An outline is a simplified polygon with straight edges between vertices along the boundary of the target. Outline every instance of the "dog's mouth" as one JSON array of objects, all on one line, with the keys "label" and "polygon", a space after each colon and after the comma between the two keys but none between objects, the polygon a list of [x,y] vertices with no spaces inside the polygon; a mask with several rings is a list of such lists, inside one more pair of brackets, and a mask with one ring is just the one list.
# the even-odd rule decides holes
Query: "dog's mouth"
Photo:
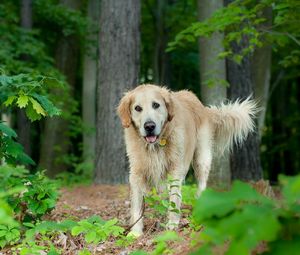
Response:
[{"label": "dog's mouth", "polygon": [[154,135],[149,135],[151,136],[146,136],[144,137],[147,142],[151,144],[156,142],[158,138],[158,136]]}]

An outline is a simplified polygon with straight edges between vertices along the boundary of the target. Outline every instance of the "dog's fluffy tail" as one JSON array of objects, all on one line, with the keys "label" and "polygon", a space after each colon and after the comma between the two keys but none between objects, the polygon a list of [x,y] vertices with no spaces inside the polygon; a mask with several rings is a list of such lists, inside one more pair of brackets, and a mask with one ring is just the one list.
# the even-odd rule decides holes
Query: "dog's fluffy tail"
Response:
[{"label": "dog's fluffy tail", "polygon": [[254,131],[255,127],[255,123],[254,120],[255,116],[259,110],[257,107],[257,103],[249,97],[244,101],[236,100],[235,102],[226,104],[222,103],[219,107],[211,106],[210,109],[213,113],[213,122],[215,129],[215,150],[222,155],[226,150],[231,150],[234,143],[241,144],[247,137],[250,132]]}]

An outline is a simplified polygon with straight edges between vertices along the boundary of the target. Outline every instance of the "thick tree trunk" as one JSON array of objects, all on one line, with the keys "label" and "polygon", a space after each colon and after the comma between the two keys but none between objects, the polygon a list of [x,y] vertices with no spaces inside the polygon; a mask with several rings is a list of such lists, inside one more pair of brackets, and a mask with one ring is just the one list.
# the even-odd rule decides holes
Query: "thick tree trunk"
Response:
[{"label": "thick tree trunk", "polygon": [[[232,179],[249,180],[258,180],[263,177],[261,165],[260,161],[259,144],[259,136],[257,131],[250,134],[244,143],[240,146],[235,145],[232,152],[231,157],[231,167]],[[233,101],[239,99],[244,99],[253,94],[254,90],[251,74],[251,70],[250,57],[246,56],[239,65],[231,60],[227,60],[227,78],[230,85],[229,91],[229,98]],[[243,38],[240,45],[232,44],[233,52],[237,53],[241,51],[243,47],[247,47],[248,42],[247,38]]]},{"label": "thick tree trunk", "polygon": [[[224,51],[224,48],[222,44],[223,38],[223,34],[219,33],[215,33],[209,38],[200,38],[199,42],[200,60],[200,68],[201,90],[201,98],[204,104],[209,105],[214,105],[219,104],[227,98],[227,88],[221,84],[216,84],[212,87],[205,84],[208,79],[218,79],[226,80],[226,67],[224,59],[218,59],[218,54]],[[229,155],[227,152],[222,158],[215,155],[212,166],[211,172],[209,178],[209,182],[211,185],[224,186],[229,186],[231,179],[230,168]],[[223,7],[223,0],[198,0],[198,8],[199,20],[202,21],[208,18],[218,9]]]},{"label": "thick tree trunk", "polygon": [[[68,153],[68,149],[70,144],[70,138],[68,135],[69,125],[69,121],[61,117],[53,117],[45,120],[45,128],[42,141],[39,165],[40,168],[47,169],[47,175],[53,177],[60,172],[66,170],[66,166],[61,157],[64,156]],[[74,89],[77,71],[79,47],[78,40],[75,36],[69,36],[67,37],[63,37],[58,43],[55,59],[57,68],[66,76],[69,87],[68,89],[69,97],[72,97]],[[79,9],[80,5],[80,0],[65,0],[60,2],[73,9]],[[67,102],[69,98],[65,98],[61,108],[63,112],[70,112],[70,103]],[[58,91],[52,91],[58,96],[66,92]]]},{"label": "thick tree trunk", "polygon": [[[31,143],[31,124],[27,117],[26,117],[25,113],[23,109],[18,109],[17,112],[17,123],[18,141],[24,146],[24,150],[27,154],[31,156],[32,152]],[[32,28],[32,0],[21,0],[21,27],[25,29],[31,30]],[[26,61],[29,57],[25,55],[21,57]]]},{"label": "thick tree trunk", "polygon": [[168,37],[168,28],[165,22],[166,8],[167,10],[168,5],[172,5],[172,2],[165,0],[158,0],[154,6],[156,8],[150,10],[153,15],[153,20],[156,34],[155,39],[155,44],[153,58],[153,71],[154,83],[157,84],[166,85],[170,86],[170,54],[165,51],[169,40]]},{"label": "thick tree trunk", "polygon": [[82,106],[82,116],[84,125],[89,129],[83,133],[83,155],[85,160],[90,163],[94,164],[95,155],[96,127],[96,86],[97,80],[98,58],[98,36],[100,8],[99,0],[90,0],[88,4],[88,16],[93,22],[92,26],[90,29],[90,34],[87,39],[85,50],[84,62],[83,81]]},{"label": "thick tree trunk", "polygon": [[[258,47],[255,51],[251,61],[253,78],[254,85],[255,97],[258,103],[261,110],[258,115],[258,128],[260,139],[262,135],[265,122],[265,118],[267,107],[268,100],[269,96],[269,92],[271,73],[271,58],[272,48],[269,42],[259,49]],[[267,19],[261,26],[264,27],[270,27],[272,24],[272,9],[268,8],[263,12],[263,17]]]},{"label": "thick tree trunk", "polygon": [[128,181],[128,167],[123,139],[123,131],[119,120],[116,114],[116,108],[120,99],[125,91],[132,88],[138,84],[140,55],[140,0],[134,0],[122,1],[114,0],[101,0],[100,25],[100,37],[99,76],[97,88],[97,128],[96,135],[97,139],[96,148],[96,160],[95,183],[124,183]]},{"label": "thick tree trunk", "polygon": [[[260,180],[263,176],[260,159],[259,144],[259,136],[257,131],[248,136],[245,142],[240,146],[234,145],[230,158],[231,170],[231,175],[232,179],[249,180]],[[228,96],[231,101],[239,99],[244,99],[254,94],[254,86],[251,71],[251,56],[245,56],[239,65],[237,63],[229,59],[226,60],[227,80],[229,82],[230,86],[228,90]],[[231,47],[234,54],[240,54],[243,48],[248,47],[248,38],[242,37],[240,44],[232,43]],[[234,0],[225,0],[223,4],[227,5]]]}]

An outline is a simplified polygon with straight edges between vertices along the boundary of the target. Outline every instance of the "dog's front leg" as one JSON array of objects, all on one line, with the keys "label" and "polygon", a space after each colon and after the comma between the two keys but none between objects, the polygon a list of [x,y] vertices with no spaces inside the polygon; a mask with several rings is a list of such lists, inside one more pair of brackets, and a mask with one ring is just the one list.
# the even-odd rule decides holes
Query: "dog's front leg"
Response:
[{"label": "dog's front leg", "polygon": [[136,176],[132,175],[130,175],[130,179],[131,199],[131,224],[134,224],[131,229],[130,235],[131,234],[135,236],[139,236],[143,234],[143,191],[141,188],[141,183],[138,181]]},{"label": "dog's front leg", "polygon": [[168,215],[168,219],[167,228],[170,230],[176,229],[178,227],[180,219],[180,214],[181,202],[182,198],[181,194],[182,178],[178,178],[176,175],[175,177],[173,177],[170,184],[169,185],[169,199],[170,203]]}]

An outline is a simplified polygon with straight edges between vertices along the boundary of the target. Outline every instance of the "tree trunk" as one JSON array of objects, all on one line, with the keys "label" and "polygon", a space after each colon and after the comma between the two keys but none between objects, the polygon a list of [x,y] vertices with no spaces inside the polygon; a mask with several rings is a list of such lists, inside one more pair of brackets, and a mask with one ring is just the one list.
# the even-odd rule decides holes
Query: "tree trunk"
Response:
[{"label": "tree trunk", "polygon": [[[153,17],[153,21],[155,29],[155,42],[153,58],[153,78],[155,84],[159,84],[166,85],[170,86],[170,54],[165,51],[169,40],[168,35],[168,28],[165,22],[166,9],[168,8],[168,5],[172,5],[174,3],[167,0],[159,0],[155,2],[154,9],[149,10]],[[151,6],[148,7],[151,8]]]},{"label": "tree trunk", "polygon": [[[22,109],[18,109],[17,112],[17,122],[18,142],[24,146],[24,150],[30,157],[32,153],[31,142],[31,124],[27,117],[26,118],[25,111]],[[31,30],[32,28],[32,0],[21,0],[21,28]],[[28,56],[25,55],[21,58],[25,60],[24,61],[28,60]]]},{"label": "tree trunk", "polygon": [[88,130],[83,133],[83,155],[85,160],[90,163],[94,165],[95,155],[95,146],[96,136],[95,132],[96,124],[96,86],[97,80],[98,58],[98,38],[99,20],[100,8],[98,0],[90,0],[88,4],[88,16],[93,22],[92,26],[90,29],[90,34],[87,38],[86,42],[84,61],[83,82],[82,105],[82,116],[84,124]]},{"label": "tree trunk", "polygon": [[[260,160],[259,141],[259,136],[257,130],[249,135],[244,143],[240,146],[234,145],[230,158],[231,170],[231,175],[232,179],[238,179],[247,181],[250,180],[258,180],[262,178],[263,174]],[[228,92],[229,100],[234,101],[240,98],[242,100],[254,94],[254,89],[253,78],[251,72],[251,56],[245,56],[239,65],[230,59],[226,59],[227,79],[230,85]],[[239,44],[235,43],[230,44],[233,54],[241,54],[241,50],[249,45],[248,39],[244,35]],[[225,0],[223,4],[227,5],[234,0]]]},{"label": "tree trunk", "polygon": [[[271,58],[272,48],[270,43],[266,43],[263,47],[256,49],[253,56],[251,61],[254,86],[255,96],[261,110],[258,115],[258,128],[260,140],[262,135],[265,122],[265,118],[267,107],[268,100],[269,96],[269,92],[271,73]],[[265,27],[269,28],[272,24],[272,8],[267,8],[264,12],[262,16],[268,20],[261,25],[263,29]]]},{"label": "tree trunk", "polygon": [[[69,121],[61,117],[55,117],[46,119],[44,132],[42,141],[39,166],[44,169],[47,169],[47,175],[53,177],[60,172],[64,171],[67,167],[62,157],[67,155],[70,143],[70,138],[68,135],[69,125]],[[74,35],[72,36],[62,37],[59,41],[55,55],[56,67],[66,76],[69,87],[68,90],[69,95],[61,100],[63,104],[61,108],[64,113],[70,112],[70,102],[68,102],[68,97],[73,97],[73,95],[76,77],[78,62],[79,47],[78,40]],[[60,2],[68,7],[75,9],[79,9],[80,5],[80,0],[64,0]],[[66,92],[54,90],[53,93],[59,96]]]},{"label": "tree trunk", "polygon": [[123,139],[123,131],[119,120],[116,114],[116,108],[120,99],[125,91],[131,89],[138,84],[140,55],[140,0],[134,0],[122,1],[114,0],[101,0],[100,25],[101,23],[100,32],[99,77],[97,87],[97,128],[96,135],[97,139],[96,148],[96,160],[95,183],[124,183],[128,181],[127,161]]},{"label": "tree trunk", "polygon": [[[218,59],[218,54],[224,51],[224,48],[222,44],[223,38],[223,34],[219,33],[215,33],[209,38],[200,38],[199,42],[200,60],[200,70],[201,92],[201,98],[204,104],[209,105],[214,105],[219,104],[226,99],[227,95],[226,86],[220,84],[216,84],[212,87],[207,85],[206,81],[210,79],[226,80],[226,68],[224,59]],[[209,178],[209,184],[219,186],[229,186],[231,180],[230,169],[229,154],[227,153],[222,157],[218,157],[215,154]],[[208,18],[218,9],[223,7],[223,0],[198,0],[198,8],[199,20],[202,21]]]},{"label": "tree trunk", "polygon": [[[259,136],[257,131],[250,134],[244,143],[240,146],[234,145],[230,160],[231,164],[231,169],[232,179],[249,180],[258,180],[263,177],[262,170],[260,162],[259,143]],[[254,90],[251,74],[250,56],[245,56],[242,61],[240,65],[231,60],[227,60],[227,77],[230,87],[228,91],[229,97],[232,101],[239,99],[244,99],[253,94]],[[232,45],[232,49],[234,53],[238,53],[245,47],[247,47],[248,42],[247,38],[243,38],[241,43],[238,45],[234,43]]]}]

